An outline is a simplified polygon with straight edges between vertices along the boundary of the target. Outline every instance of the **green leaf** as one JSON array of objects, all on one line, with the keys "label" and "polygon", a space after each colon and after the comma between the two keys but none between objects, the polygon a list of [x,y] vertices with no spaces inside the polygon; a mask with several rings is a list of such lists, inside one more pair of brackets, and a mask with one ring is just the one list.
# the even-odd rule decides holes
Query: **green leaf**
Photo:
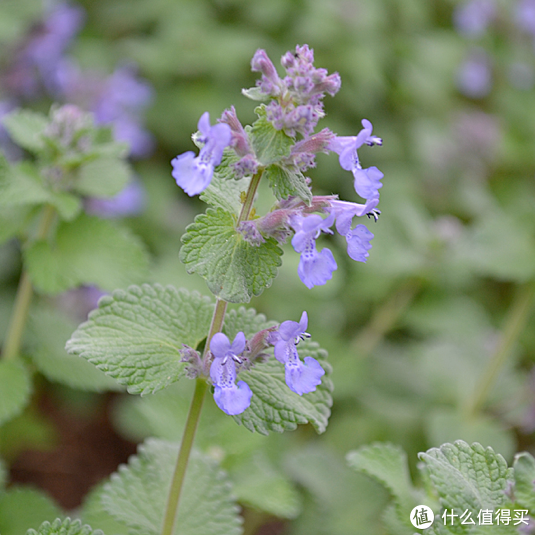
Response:
[{"label": "green leaf", "polygon": [[105,535],[101,530],[94,530],[88,525],[84,525],[78,520],[72,520],[68,517],[63,520],[58,518],[51,523],[47,521],[42,524],[37,531],[33,529],[27,531],[26,535]]},{"label": "green leaf", "polygon": [[238,180],[225,178],[215,171],[212,180],[210,184],[203,192],[200,196],[201,200],[215,208],[220,208],[237,216],[239,215],[243,204],[241,200],[241,193],[247,191],[251,177],[246,177]]},{"label": "green leaf", "polygon": [[[129,464],[120,466],[119,471],[111,476],[110,482],[105,485],[102,495],[102,502],[107,511],[117,520],[127,525],[138,533],[146,535],[158,535],[161,530],[169,489],[178,451],[178,445],[154,439],[150,439],[139,447],[138,455],[130,457]],[[237,535],[241,533],[241,522],[236,505],[230,495],[230,486],[224,474],[217,466],[214,460],[193,451],[189,461],[174,533],[182,535]]]},{"label": "green leaf", "polygon": [[512,469],[507,467],[507,463],[501,455],[497,454],[489,447],[485,449],[480,444],[475,443],[471,446],[463,441],[459,440],[451,444],[444,444],[439,448],[433,448],[424,453],[419,454],[420,459],[424,462],[430,478],[439,496],[442,506],[446,509],[454,509],[457,514],[462,513],[467,509],[476,513],[481,509],[499,509],[508,502],[505,492],[508,486],[512,484]]},{"label": "green leaf", "polygon": [[39,371],[50,381],[58,382],[79,390],[100,392],[108,390],[119,391],[123,388],[113,379],[79,356],[69,355],[65,349],[65,344],[75,330],[77,325],[54,308],[42,306],[33,310],[29,321],[28,330],[33,340],[32,360]]},{"label": "green leaf", "polygon": [[32,387],[30,375],[26,368],[19,363],[5,360],[0,362],[0,425],[20,414],[28,402],[31,393]]},{"label": "green leaf", "polygon": [[51,518],[55,518],[62,515],[62,513],[58,506],[47,496],[40,491],[32,488],[16,487],[12,487],[7,491],[0,495],[0,533],[3,535],[19,535],[27,530],[31,526],[37,527],[43,522]]},{"label": "green leaf", "polygon": [[261,105],[254,110],[260,118],[253,124],[249,134],[254,151],[258,160],[262,165],[267,166],[280,161],[290,155],[291,149],[295,141],[288,136],[281,130],[276,130],[272,124],[267,120],[265,106]]},{"label": "green leaf", "polygon": [[109,221],[82,214],[72,222],[59,223],[55,243],[51,244],[45,240],[40,240],[33,243],[24,251],[26,265],[33,283],[38,290],[47,293],[58,293],[82,284],[94,284],[105,290],[110,290],[133,283],[139,282],[145,278],[148,268],[148,258],[144,247],[140,240],[127,229],[120,227]]},{"label": "green leaf", "polygon": [[535,517],[535,458],[530,454],[526,452],[516,454],[513,466],[515,483],[514,492],[515,497],[518,504],[529,509],[531,517]]},{"label": "green leaf", "polygon": [[263,176],[268,179],[274,194],[279,200],[288,198],[290,195],[298,197],[309,206],[312,200],[312,194],[304,176],[297,168],[290,169],[285,166],[274,164],[266,168]]},{"label": "green leaf", "polygon": [[[127,526],[114,519],[104,508],[102,502],[102,491],[104,482],[94,487],[84,499],[84,501],[80,516],[82,522],[89,525],[102,530],[109,535],[129,535],[129,530]],[[133,399],[130,396],[126,399]]]},{"label": "green leaf", "polygon": [[[271,431],[282,432],[295,429],[299,424],[311,423],[318,433],[324,432],[327,426],[332,404],[332,394],[333,387],[330,376],[332,369],[327,360],[327,352],[319,347],[316,342],[306,340],[299,343],[298,350],[300,357],[311,356],[321,364],[326,373],[322,378],[322,382],[314,392],[300,396],[291,391],[286,384],[284,366],[276,360],[273,356],[266,362],[255,365],[251,370],[241,372],[239,378],[248,384],[253,393],[250,407],[240,415],[234,416],[235,420],[251,431],[257,431],[262,434],[267,434]],[[265,316],[245,307],[241,307],[237,310],[231,310],[226,314],[223,330],[231,340],[241,330],[248,338],[260,330],[272,326],[274,322],[267,322]]]},{"label": "green leaf", "polygon": [[84,195],[98,197],[112,197],[120,192],[126,185],[131,176],[132,172],[131,168],[126,162],[116,158],[106,157],[94,160],[84,164],[80,167],[78,176],[74,184],[74,189],[78,192]]},{"label": "green leaf", "polygon": [[2,121],[13,141],[22,147],[34,153],[39,153],[44,147],[43,134],[49,122],[45,115],[30,110],[18,109],[4,116]]},{"label": "green leaf", "polygon": [[269,99],[270,97],[260,91],[260,88],[256,87],[251,87],[253,88],[246,89],[242,89],[242,94],[248,98],[252,100],[259,101],[265,101]]},{"label": "green leaf", "polygon": [[18,235],[24,228],[26,224],[30,209],[15,206],[7,207],[0,206],[0,244],[2,244],[8,240]]},{"label": "green leaf", "polygon": [[49,201],[51,197],[50,193],[43,185],[37,168],[31,162],[21,162],[12,166],[0,175],[0,206],[13,206],[41,204]]},{"label": "green leaf", "polygon": [[357,471],[362,472],[382,483],[390,492],[402,510],[407,510],[407,515],[414,506],[417,505],[413,497],[413,489],[409,474],[406,454],[401,447],[386,443],[378,443],[368,446],[364,446],[348,454],[346,458],[349,465]]},{"label": "green leaf", "polygon": [[125,291],[118,290],[100,300],[98,309],[90,313],[89,320],[79,327],[68,342],[66,347],[69,353],[80,355],[125,386],[130,393],[141,394],[153,393],[175,382],[183,375],[185,364],[180,361],[182,344],[195,348],[207,335],[214,307],[209,299],[198,294],[159,285],[144,285],[140,287],[132,286]]},{"label": "green leaf", "polygon": [[56,208],[61,219],[68,221],[73,220],[80,212],[82,208],[82,203],[81,199],[70,193],[64,192],[51,192],[49,203]]},{"label": "green leaf", "polygon": [[235,303],[249,302],[252,296],[259,296],[264,289],[270,286],[277,273],[277,269],[281,264],[282,251],[274,239],[269,239],[259,246],[254,246],[245,241],[235,229],[235,220],[231,214],[219,208],[215,209],[208,209],[206,213],[196,217],[194,223],[188,226],[186,234],[182,238],[183,245],[180,251],[180,259],[185,265],[188,273],[196,273],[205,278],[209,288],[218,298]]},{"label": "green leaf", "polygon": [[288,479],[280,471],[276,470],[263,452],[259,452],[250,459],[237,465],[231,474],[234,485],[233,491],[236,498],[240,503],[252,508],[267,512],[280,518],[296,518],[301,510],[301,499],[295,488]]}]

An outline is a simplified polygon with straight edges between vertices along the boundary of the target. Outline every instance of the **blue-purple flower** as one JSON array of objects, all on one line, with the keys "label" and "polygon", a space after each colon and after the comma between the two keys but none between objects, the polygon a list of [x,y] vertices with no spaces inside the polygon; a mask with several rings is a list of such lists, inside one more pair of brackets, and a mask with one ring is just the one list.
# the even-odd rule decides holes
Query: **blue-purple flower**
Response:
[{"label": "blue-purple flower", "polygon": [[370,121],[364,119],[362,122],[363,128],[359,134],[353,137],[337,136],[330,140],[328,145],[328,149],[339,154],[339,161],[342,168],[352,172],[354,176],[354,186],[357,193],[363,198],[367,200],[373,199],[380,196],[378,191],[382,186],[380,180],[383,178],[384,174],[375,167],[371,167],[367,169],[363,169],[358,156],[357,151],[362,145],[382,145],[382,139],[372,135],[373,126]]},{"label": "blue-purple flower", "polygon": [[301,395],[315,391],[317,386],[321,383],[321,378],[325,372],[317,360],[309,356],[305,357],[304,364],[300,359],[296,347],[300,340],[309,336],[306,330],[308,323],[307,313],[304,311],[299,322],[291,321],[286,321],[281,324],[276,334],[277,338],[274,349],[274,353],[277,360],[285,365],[285,379],[288,386],[295,393]]},{"label": "blue-purple flower", "polygon": [[201,117],[198,123],[198,128],[200,132],[199,142],[204,143],[197,158],[193,152],[189,151],[178,156],[172,160],[173,169],[172,174],[179,186],[190,196],[201,193],[210,184],[215,167],[221,163],[223,152],[225,148],[231,143],[231,128],[226,124],[221,123],[213,126],[210,125],[209,113],[205,112]]},{"label": "blue-purple flower", "polygon": [[496,17],[496,4],[495,0],[472,0],[463,4],[458,4],[454,12],[454,23],[457,30],[461,33],[469,37],[477,37],[484,33],[490,23]]},{"label": "blue-purple flower", "polygon": [[320,253],[316,249],[315,241],[322,231],[328,233],[332,233],[330,228],[334,222],[335,215],[332,211],[326,219],[316,214],[310,215],[305,217],[299,214],[291,218],[291,226],[295,229],[295,234],[292,240],[292,245],[295,251],[301,254],[298,270],[298,274],[302,282],[310,289],[315,286],[319,285],[323,285],[332,278],[332,273],[337,269],[337,265],[331,251],[325,248]]},{"label": "blue-purple flower", "polygon": [[214,357],[210,370],[210,375],[214,388],[214,399],[219,408],[227,414],[232,415],[240,414],[248,408],[251,402],[252,392],[249,387],[244,381],[239,381],[236,385],[236,364],[242,364],[242,359],[238,356],[245,350],[246,342],[245,336],[243,332],[239,332],[231,344],[227,336],[222,333],[216,333],[212,338],[210,342],[210,349]]}]

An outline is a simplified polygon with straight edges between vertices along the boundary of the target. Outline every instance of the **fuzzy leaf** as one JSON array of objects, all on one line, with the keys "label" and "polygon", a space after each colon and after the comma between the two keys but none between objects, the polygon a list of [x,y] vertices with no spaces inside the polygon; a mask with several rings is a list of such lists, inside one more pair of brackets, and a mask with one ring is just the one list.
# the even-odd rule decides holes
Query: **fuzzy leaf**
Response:
[{"label": "fuzzy leaf", "polygon": [[145,278],[148,267],[148,258],[144,247],[140,240],[127,229],[119,227],[109,221],[82,214],[75,221],[68,223],[61,223],[58,227],[55,243],[51,245],[47,240],[36,241],[25,250],[25,261],[32,281],[37,289],[46,293],[58,293],[82,284],[93,284],[110,291],[115,288],[138,282]]},{"label": "fuzzy leaf", "polygon": [[346,457],[349,465],[356,470],[364,473],[382,483],[390,492],[401,509],[409,511],[417,504],[412,498],[413,488],[410,479],[406,455],[402,448],[388,443],[377,443],[369,446],[364,446],[355,451],[349,453]]},{"label": "fuzzy leaf", "polygon": [[0,533],[3,535],[19,535],[27,530],[31,526],[37,527],[47,519],[59,517],[62,513],[58,506],[46,495],[37,489],[21,487],[12,487],[4,493],[0,493]]},{"label": "fuzzy leaf", "polygon": [[47,521],[42,524],[37,531],[33,529],[27,531],[26,535],[106,535],[100,530],[94,530],[88,525],[84,525],[78,520],[72,520],[68,517],[63,520],[58,518],[51,523]]},{"label": "fuzzy leaf", "polygon": [[279,161],[289,156],[294,140],[288,136],[281,130],[276,130],[272,124],[267,120],[266,115],[265,106],[261,105],[254,110],[260,118],[252,125],[250,133],[251,142],[257,158],[262,165],[267,166]]},{"label": "fuzzy leaf", "polygon": [[290,195],[298,197],[309,206],[312,200],[312,193],[306,182],[304,175],[297,169],[289,169],[284,166],[273,164],[266,168],[263,176],[267,178],[275,196],[279,199],[286,199]]},{"label": "fuzzy leaf", "polygon": [[28,370],[18,362],[6,361],[0,361],[0,425],[8,421],[22,412],[28,401],[31,393],[32,387],[31,381]]},{"label": "fuzzy leaf", "polygon": [[[130,527],[135,534],[158,535],[161,530],[172,475],[178,451],[178,445],[154,439],[150,439],[139,447],[137,455],[130,458],[128,465],[120,466],[118,472],[112,475],[102,492],[102,502],[105,508],[114,518]],[[189,462],[183,489],[181,502],[175,527],[175,533],[182,535],[237,535],[241,533],[241,523],[238,513],[238,509],[230,495],[230,484],[213,460],[193,452]]]},{"label": "fuzzy leaf", "polygon": [[459,439],[452,444],[444,444],[439,448],[433,448],[424,453],[419,454],[420,459],[424,462],[430,478],[436,489],[442,505],[445,509],[454,509],[457,514],[462,513],[467,509],[477,514],[480,509],[499,509],[507,503],[505,491],[512,482],[512,469],[507,467],[505,459],[490,448],[484,448],[476,442],[471,446]]},{"label": "fuzzy leaf", "polygon": [[0,206],[13,206],[42,204],[50,200],[51,196],[50,192],[43,185],[37,169],[34,165],[29,162],[22,162],[3,170],[0,176]]},{"label": "fuzzy leaf", "polygon": [[10,136],[16,144],[34,153],[40,152],[44,147],[43,134],[48,124],[48,119],[42,114],[32,111],[24,109],[19,109],[11,112],[3,117],[2,121]]},{"label": "fuzzy leaf", "polygon": [[209,288],[217,297],[233,303],[249,302],[252,296],[260,295],[265,288],[269,287],[277,273],[277,269],[281,264],[282,251],[273,238],[258,246],[254,246],[245,241],[235,229],[235,220],[231,214],[221,209],[208,209],[206,213],[196,217],[194,223],[188,226],[186,234],[182,238],[183,245],[180,251],[180,259],[185,265],[188,273],[197,273],[205,279]]},{"label": "fuzzy leaf", "polygon": [[80,168],[78,177],[74,184],[74,188],[80,193],[84,195],[98,197],[112,197],[117,194],[125,187],[131,176],[132,170],[126,162],[116,158],[108,157],[97,159],[84,164]]},{"label": "fuzzy leaf", "polygon": [[209,299],[198,294],[159,285],[144,284],[140,287],[131,285],[126,291],[118,290],[99,301],[99,308],[91,313],[88,320],[79,327],[68,342],[66,347],[69,353],[80,355],[125,386],[132,394],[144,394],[156,392],[175,382],[183,375],[185,364],[180,362],[182,343],[195,348],[207,335],[214,306]]},{"label": "fuzzy leaf", "polygon": [[517,503],[524,507],[528,508],[532,517],[535,517],[535,458],[530,454],[526,452],[516,454],[513,467],[514,471],[515,485],[514,492]]},{"label": "fuzzy leaf", "polygon": [[238,180],[224,178],[216,171],[209,186],[203,192],[200,196],[201,200],[215,208],[219,208],[238,216],[242,208],[241,193],[247,191],[250,180],[248,176]]},{"label": "fuzzy leaf", "polygon": [[44,376],[51,381],[58,382],[79,390],[100,392],[108,390],[119,391],[123,388],[113,379],[79,356],[68,354],[65,349],[65,344],[76,328],[76,324],[67,318],[57,310],[53,308],[40,307],[33,310],[29,322],[28,329],[33,339],[34,347],[31,353],[33,363]]}]

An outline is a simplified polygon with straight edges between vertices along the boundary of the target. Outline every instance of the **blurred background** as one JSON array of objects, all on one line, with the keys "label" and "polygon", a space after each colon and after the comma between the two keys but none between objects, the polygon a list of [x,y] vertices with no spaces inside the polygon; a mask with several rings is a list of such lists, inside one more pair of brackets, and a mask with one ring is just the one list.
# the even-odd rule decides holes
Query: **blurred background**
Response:
[{"label": "blurred background", "polygon": [[[388,497],[372,480],[346,470],[346,452],[373,441],[389,441],[405,448],[413,474],[419,451],[458,439],[490,445],[510,462],[516,450],[535,451],[535,321],[531,313],[535,265],[535,0],[329,0],[88,0],[68,3],[36,0],[1,0],[0,7],[0,116],[19,106],[47,112],[53,102],[72,103],[94,113],[97,123],[112,125],[117,139],[129,142],[136,176],[127,189],[112,201],[87,200],[86,210],[104,217],[120,219],[144,241],[152,261],[147,281],[209,292],[201,278],[187,274],[178,260],[181,234],[205,205],[184,195],[171,176],[170,159],[193,147],[191,136],[203,111],[209,111],[213,120],[233,104],[243,125],[254,121],[254,104],[239,93],[256,82],[249,63],[257,48],[265,49],[277,67],[282,53],[306,43],[315,50],[316,66],[341,73],[342,88],[335,98],[325,98],[326,117],[321,124],[340,135],[357,135],[362,117],[372,121],[375,134],[383,138],[383,147],[363,148],[359,154],[365,167],[375,165],[384,173],[379,222],[365,222],[375,235],[367,264],[351,262],[338,235],[320,238],[333,252],[339,267],[327,285],[308,290],[297,277],[298,256],[287,243],[282,266],[271,288],[249,304],[272,320],[298,319],[304,309],[309,313],[309,333],[330,353],[335,389],[330,426],[320,437],[308,426],[282,436],[259,437],[224,421],[211,401],[202,421],[198,446],[220,458],[234,480],[246,522],[246,533],[335,534],[384,532],[379,517]],[[0,452],[11,469],[11,481],[33,485],[49,493],[34,499],[45,508],[78,509],[89,489],[135,452],[135,444],[150,435],[177,440],[187,395],[180,387],[143,399],[118,393],[95,393],[69,385],[45,366],[38,366],[35,390],[29,409],[0,429]],[[57,312],[52,319],[34,321],[33,343],[55,356],[101,294],[97,288],[82,288],[46,302]],[[0,248],[0,338],[6,328],[21,269],[19,245],[11,240]],[[310,172],[316,194],[339,193],[342,199],[357,201],[350,174],[341,170],[336,155],[318,155],[318,166]],[[254,482],[241,460],[248,458],[265,480],[271,506],[255,498]],[[23,157],[4,130],[0,130],[0,147],[10,160]],[[35,342],[35,332],[48,335],[46,341]]]}]

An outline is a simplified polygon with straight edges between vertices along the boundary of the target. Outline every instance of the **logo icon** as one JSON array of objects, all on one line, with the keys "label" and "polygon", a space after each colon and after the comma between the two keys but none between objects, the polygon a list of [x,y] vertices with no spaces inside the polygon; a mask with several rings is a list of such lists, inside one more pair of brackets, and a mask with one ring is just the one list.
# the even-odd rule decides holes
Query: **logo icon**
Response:
[{"label": "logo icon", "polygon": [[411,510],[410,516],[410,520],[413,526],[418,529],[425,529],[429,527],[433,524],[434,518],[434,514],[431,508],[425,505],[418,505]]}]

